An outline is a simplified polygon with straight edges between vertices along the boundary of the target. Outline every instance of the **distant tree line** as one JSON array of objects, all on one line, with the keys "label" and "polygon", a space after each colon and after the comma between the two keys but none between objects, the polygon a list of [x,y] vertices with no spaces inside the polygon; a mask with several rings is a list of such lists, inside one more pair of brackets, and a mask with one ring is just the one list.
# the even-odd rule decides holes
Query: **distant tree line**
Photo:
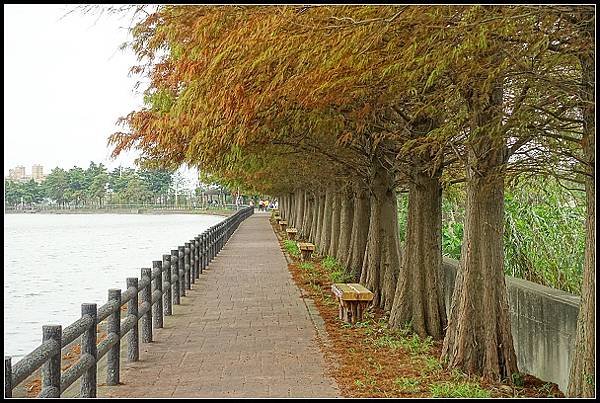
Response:
[{"label": "distant tree line", "polygon": [[[177,196],[179,203],[187,203],[186,196],[189,192],[185,179],[182,175],[172,170],[160,169],[139,169],[118,167],[109,172],[105,166],[101,163],[90,162],[89,168],[85,169],[75,166],[68,170],[60,168],[54,168],[42,183],[37,183],[33,180],[26,182],[20,182],[5,180],[5,206],[29,206],[43,203],[54,204],[62,208],[95,207],[100,208],[107,204],[154,204],[161,205],[174,204]],[[195,194],[200,195],[204,189],[197,187]]]}]

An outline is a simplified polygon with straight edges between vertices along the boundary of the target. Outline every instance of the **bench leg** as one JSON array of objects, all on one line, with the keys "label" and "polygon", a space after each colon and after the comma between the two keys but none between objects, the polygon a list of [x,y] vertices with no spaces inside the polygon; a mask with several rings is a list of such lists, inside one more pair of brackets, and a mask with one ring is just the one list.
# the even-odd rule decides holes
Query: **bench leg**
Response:
[{"label": "bench leg", "polygon": [[359,301],[357,304],[357,313],[356,317],[357,321],[362,322],[363,318],[363,305],[362,301]]},{"label": "bench leg", "polygon": [[355,324],[357,319],[358,313],[358,302],[354,301],[353,301],[350,306],[351,310],[351,324]]},{"label": "bench leg", "polygon": [[349,307],[347,302],[345,300],[343,303],[343,321],[348,322],[349,322],[350,318],[349,317]]}]

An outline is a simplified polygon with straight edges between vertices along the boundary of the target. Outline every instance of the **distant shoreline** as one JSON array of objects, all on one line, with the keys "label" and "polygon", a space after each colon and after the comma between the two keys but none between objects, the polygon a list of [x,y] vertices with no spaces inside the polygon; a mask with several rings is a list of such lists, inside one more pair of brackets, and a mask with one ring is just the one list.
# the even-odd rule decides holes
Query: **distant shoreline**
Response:
[{"label": "distant shoreline", "polygon": [[216,209],[212,210],[196,209],[179,209],[171,210],[167,209],[163,210],[150,208],[146,209],[142,208],[124,208],[120,209],[80,209],[64,210],[60,209],[52,210],[12,210],[4,211],[5,214],[140,214],[153,215],[176,214],[188,214],[192,215],[196,214],[209,215],[228,216],[232,214],[235,210]]}]

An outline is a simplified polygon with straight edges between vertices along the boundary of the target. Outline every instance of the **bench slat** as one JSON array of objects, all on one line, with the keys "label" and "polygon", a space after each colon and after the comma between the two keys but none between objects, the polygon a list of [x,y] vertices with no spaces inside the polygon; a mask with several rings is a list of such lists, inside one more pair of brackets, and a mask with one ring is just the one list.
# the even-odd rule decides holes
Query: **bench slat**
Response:
[{"label": "bench slat", "polygon": [[372,300],[374,296],[372,292],[365,287],[359,284],[353,283],[348,285],[357,292],[358,296],[358,300],[370,301]]},{"label": "bench slat", "polygon": [[345,301],[371,301],[373,298],[373,293],[360,284],[353,283],[351,284],[336,283],[332,285],[332,292],[339,298]]}]

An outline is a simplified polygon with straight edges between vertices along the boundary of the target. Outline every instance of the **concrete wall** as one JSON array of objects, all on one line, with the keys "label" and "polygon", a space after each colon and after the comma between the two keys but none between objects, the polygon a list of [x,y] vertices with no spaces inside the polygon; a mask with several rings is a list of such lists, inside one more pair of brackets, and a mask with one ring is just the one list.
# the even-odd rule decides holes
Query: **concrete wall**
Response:
[{"label": "concrete wall", "polygon": [[[511,324],[519,371],[533,375],[542,380],[556,383],[561,391],[565,392],[567,388],[571,358],[575,340],[577,319],[580,302],[580,297],[558,290],[540,285],[524,280],[506,276],[506,283],[511,314]],[[443,267],[444,290],[447,314],[449,312],[458,264],[454,259],[444,258]]]}]

